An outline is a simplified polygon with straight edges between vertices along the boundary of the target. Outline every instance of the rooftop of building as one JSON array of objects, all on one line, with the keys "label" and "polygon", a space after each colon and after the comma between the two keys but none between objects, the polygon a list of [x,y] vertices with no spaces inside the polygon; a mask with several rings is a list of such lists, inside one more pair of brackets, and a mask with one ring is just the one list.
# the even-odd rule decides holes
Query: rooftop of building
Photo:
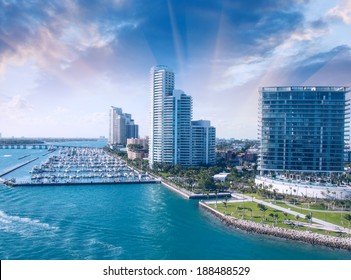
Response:
[{"label": "rooftop of building", "polygon": [[156,65],[152,67],[151,70],[165,70],[172,71],[168,66],[164,65]]},{"label": "rooftop of building", "polygon": [[351,88],[350,87],[342,86],[280,86],[278,87],[263,87],[259,88],[260,93],[261,92],[290,92],[295,91],[293,92],[299,91],[303,92],[305,91],[330,92],[330,91],[335,92],[350,92]]}]

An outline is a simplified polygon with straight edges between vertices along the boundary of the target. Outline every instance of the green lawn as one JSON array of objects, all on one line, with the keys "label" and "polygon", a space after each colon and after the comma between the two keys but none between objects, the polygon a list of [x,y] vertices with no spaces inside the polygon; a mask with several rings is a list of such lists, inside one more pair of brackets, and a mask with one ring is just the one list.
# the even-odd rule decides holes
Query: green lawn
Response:
[{"label": "green lawn", "polygon": [[[290,208],[290,209],[305,215],[312,213],[312,216],[319,219],[335,224],[341,226],[348,227],[348,222],[344,219],[344,215],[351,213],[349,212],[332,212],[334,211],[326,212],[318,212],[311,208],[310,210],[304,210],[302,209],[298,206],[292,206],[288,205],[283,202],[274,202],[274,204],[278,205],[287,209]],[[305,208],[307,207],[302,207]],[[318,210],[320,209],[315,209]]]},{"label": "green lawn", "polygon": [[[289,220],[296,221],[295,216],[288,214],[285,216],[282,211],[281,211],[268,207],[267,211],[264,212],[259,210],[258,203],[254,202],[237,202],[235,203],[227,203],[226,209],[223,203],[218,203],[217,205],[217,210],[223,213],[226,211],[227,215],[230,215],[234,217],[247,220],[251,220],[258,223],[263,222],[269,224],[275,223],[276,218],[279,224],[284,220]],[[277,218],[272,217],[271,218],[270,214],[278,214]],[[216,206],[214,205],[209,205],[214,209]],[[248,208],[252,209],[252,213],[249,209]],[[286,226],[286,224],[282,224]]]},{"label": "green lawn", "polygon": [[[302,218],[296,219],[296,216],[286,213],[286,215],[281,211],[267,206],[265,213],[258,208],[258,203],[254,202],[242,202],[228,203],[226,208],[223,202],[217,202],[217,208],[215,204],[210,204],[209,206],[221,212],[236,218],[247,220],[250,220],[257,223],[262,223],[276,226],[282,228],[296,229],[305,231],[306,230],[323,234],[331,235],[336,236],[337,234],[333,232],[328,232],[323,230],[310,228],[301,226],[302,223],[307,223],[308,221]],[[313,217],[332,222],[338,220],[340,225],[340,214],[335,216],[335,213],[330,213],[330,216],[326,215],[327,219],[320,217],[313,212]],[[275,203],[290,209],[294,210],[302,214],[309,214],[311,211],[306,211],[296,208],[288,207],[285,203],[279,202],[281,203]],[[288,220],[292,221],[296,225],[290,225],[283,222],[284,220]],[[276,218],[269,215],[271,214],[275,214],[279,215]],[[344,221],[344,224],[347,228],[347,221]],[[251,212],[248,208],[252,209]],[[325,214],[323,213],[317,213],[320,214]]]}]

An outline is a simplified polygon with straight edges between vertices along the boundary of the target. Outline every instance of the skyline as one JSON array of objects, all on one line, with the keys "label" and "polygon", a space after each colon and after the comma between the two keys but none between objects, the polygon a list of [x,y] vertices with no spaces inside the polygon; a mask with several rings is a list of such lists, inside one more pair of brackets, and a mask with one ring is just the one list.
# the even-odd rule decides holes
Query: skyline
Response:
[{"label": "skyline", "polygon": [[54,1],[23,3],[0,2],[0,132],[3,137],[22,137],[91,137],[108,136],[108,112],[112,104],[130,113],[139,125],[141,137],[150,135],[150,67],[160,64],[167,65],[175,72],[178,88],[194,98],[193,119],[210,119],[217,132],[217,138],[257,138],[258,98],[258,87],[289,85],[316,85],[351,86],[351,39],[346,36],[351,30],[351,3],[347,1],[254,1],[217,1],[155,1],[151,2],[115,0],[111,1]]}]

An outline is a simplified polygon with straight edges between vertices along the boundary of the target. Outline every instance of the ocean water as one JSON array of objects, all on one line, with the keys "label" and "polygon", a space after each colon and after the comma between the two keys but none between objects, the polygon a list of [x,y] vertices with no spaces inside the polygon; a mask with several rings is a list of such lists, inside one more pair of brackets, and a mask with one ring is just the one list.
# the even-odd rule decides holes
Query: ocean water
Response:
[{"label": "ocean water", "polygon": [[[351,251],[339,250],[266,236],[252,234],[228,228],[198,206],[198,201],[186,200],[159,184],[112,185],[45,187],[28,187],[12,188],[0,184],[0,259],[69,259],[86,259],[163,260],[224,259],[257,260],[270,259],[274,260],[315,259],[351,259]],[[0,170],[2,170],[28,160],[39,155],[39,160],[21,168],[4,177],[26,177],[32,165],[37,165],[44,159],[46,151],[0,149]],[[34,153],[31,157],[19,160],[19,156]]]}]

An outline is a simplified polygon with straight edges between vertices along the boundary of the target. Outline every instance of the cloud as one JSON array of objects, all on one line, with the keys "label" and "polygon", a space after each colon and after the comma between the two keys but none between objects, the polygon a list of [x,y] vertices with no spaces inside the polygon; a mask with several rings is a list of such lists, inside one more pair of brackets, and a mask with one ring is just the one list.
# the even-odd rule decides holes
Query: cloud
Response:
[{"label": "cloud", "polygon": [[[84,3],[69,1],[34,1],[22,3],[13,2],[9,3],[0,1],[0,65],[3,69],[7,63],[21,63],[30,58],[35,58],[39,66],[50,73],[54,69],[61,66],[61,70],[67,68],[71,62],[84,55],[86,51],[92,48],[103,48],[116,41],[119,33],[128,28],[136,28],[138,24],[133,18],[128,18],[123,15],[123,1],[116,1],[110,5],[110,7],[101,8],[101,3],[93,1],[89,1],[89,7],[96,7],[96,9],[87,9]],[[110,16],[115,12],[114,17]]]},{"label": "cloud", "polygon": [[346,45],[342,45],[334,48],[329,51],[321,53],[312,57],[307,59],[296,68],[296,73],[301,73],[302,79],[304,78],[304,84],[334,85],[349,86],[351,85],[351,78],[350,74],[351,70],[351,47]]},{"label": "cloud", "polygon": [[321,51],[320,46],[320,42],[323,37],[330,34],[329,28],[325,21],[319,19],[311,22],[302,21],[297,24],[294,29],[288,29],[284,31],[286,35],[281,35],[278,33],[266,33],[267,38],[262,43],[263,47],[259,50],[255,51],[251,50],[247,50],[243,55],[237,58],[233,57],[226,59],[222,56],[222,60],[218,62],[222,65],[217,67],[213,78],[212,87],[215,91],[220,91],[241,86],[247,83],[252,83],[255,85],[263,83],[269,83],[278,81],[283,82],[293,78],[287,74],[292,65],[296,65],[307,58],[312,59],[313,55]]},{"label": "cloud", "polygon": [[225,2],[221,17],[221,21],[218,32],[217,43],[217,55],[229,54],[233,57],[238,57],[250,55],[266,55],[270,53],[283,42],[296,30],[303,25],[304,19],[303,13],[299,9],[303,3],[291,1],[241,1],[239,2]]},{"label": "cloud", "polygon": [[334,7],[327,12],[327,17],[333,19],[340,20],[344,23],[347,24],[351,24],[351,2],[347,0],[343,0],[342,2]]},{"label": "cloud", "polygon": [[55,113],[60,114],[64,114],[68,112],[68,109],[64,107],[58,106],[57,108],[56,106]]},{"label": "cloud", "polygon": [[16,96],[12,96],[9,100],[1,101],[0,102],[0,119],[3,121],[11,120],[12,121],[19,122],[26,118],[30,112],[32,112],[34,108],[32,104],[28,102],[26,98],[21,95],[14,95]]},{"label": "cloud", "polygon": [[102,124],[107,126],[108,122],[108,114],[105,112],[94,112],[85,115],[80,118],[78,122],[87,126],[94,124]]},{"label": "cloud", "polygon": [[218,125],[218,132],[223,135],[230,135],[243,130],[240,125],[247,122],[247,134],[256,124],[257,86],[312,83],[344,84],[349,82],[350,64],[350,41],[344,33],[350,21],[350,8],[347,0],[330,9],[330,3],[318,4],[313,1],[291,0],[222,1],[204,0],[156,0],[152,1],[120,0],[0,1],[0,72],[0,92],[6,99],[0,99],[1,116],[21,116],[23,126],[20,130],[20,121],[6,122],[1,118],[1,127],[22,131],[27,125],[30,133],[46,131],[53,134],[58,133],[76,135],[104,134],[108,127],[108,107],[112,105],[118,106],[131,113],[141,128],[145,130],[149,103],[149,69],[154,64],[161,63],[169,66],[176,72],[176,87],[183,89],[194,98],[194,110]]},{"label": "cloud", "polygon": [[347,85],[351,84],[351,78],[349,74],[351,71],[351,48],[346,45],[342,45],[316,54],[308,54],[303,56],[302,58],[280,66],[272,67],[267,75],[261,79],[260,86],[297,85]]}]

